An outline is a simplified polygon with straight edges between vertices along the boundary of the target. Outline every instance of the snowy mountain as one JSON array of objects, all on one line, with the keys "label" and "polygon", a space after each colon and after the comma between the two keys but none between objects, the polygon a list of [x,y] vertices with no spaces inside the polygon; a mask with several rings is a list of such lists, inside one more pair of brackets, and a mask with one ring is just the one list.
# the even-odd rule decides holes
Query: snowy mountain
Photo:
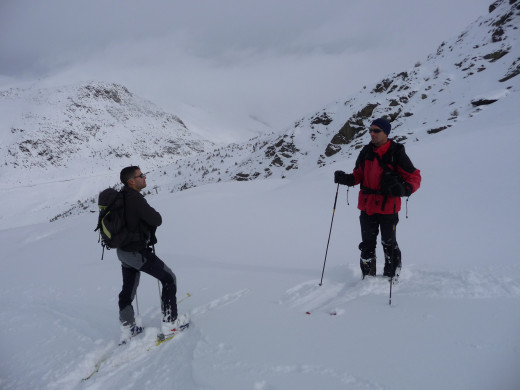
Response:
[{"label": "snowy mountain", "polygon": [[85,84],[52,88],[42,88],[35,86],[28,88],[14,88],[0,92],[0,103],[3,129],[0,150],[2,161],[2,179],[8,183],[29,184],[51,178],[62,178],[81,171],[83,176],[104,173],[109,169],[118,168],[137,162],[143,162],[151,168],[160,167],[177,159],[202,152],[210,148],[212,143],[202,139],[189,131],[179,117],[162,111],[152,103],[136,96],[122,85],[95,82]]},{"label": "snowy mountain", "polygon": [[[278,389],[421,390],[517,390],[520,380],[518,361],[520,350],[520,266],[516,247],[520,197],[518,111],[520,83],[518,36],[520,1],[514,0],[493,3],[490,14],[480,18],[451,43],[443,43],[438,51],[405,73],[395,74],[342,101],[331,104],[281,132],[192,157],[187,157],[149,173],[148,202],[165,217],[157,232],[157,253],[177,274],[178,298],[191,294],[178,308],[191,316],[190,330],[156,348],[154,342],[161,320],[157,281],[143,274],[134,306],[145,334],[119,348],[118,295],[121,284],[121,266],[112,250],[100,261],[101,249],[93,229],[97,215],[87,213],[98,188],[116,182],[118,170],[97,177],[71,167],[65,176],[46,181],[20,164],[15,168],[32,183],[3,186],[0,235],[2,269],[0,281],[0,388],[7,390],[46,389],[113,389],[274,390]],[[369,139],[364,131],[373,116],[392,115],[395,135],[406,144],[407,152],[423,176],[422,186],[409,200],[409,219],[403,210],[397,231],[404,267],[389,304],[389,283],[381,277],[362,280],[359,267],[359,213],[352,198],[349,206],[344,186],[340,188],[323,283],[319,286],[336,187],[332,180],[335,169],[351,170],[357,149]],[[74,215],[47,222],[66,207]],[[382,249],[378,246],[378,275],[382,270]],[[61,168],[48,164],[41,172],[57,172]],[[12,111],[30,112],[13,105]]]},{"label": "snowy mountain", "polygon": [[[58,180],[75,179],[79,170],[84,181],[80,191],[63,190],[67,196],[58,204],[43,204],[37,199],[33,208],[45,221],[93,209],[99,186],[116,184],[118,169],[131,163],[140,165],[154,176],[155,189],[174,192],[205,184],[231,180],[244,181],[271,177],[282,178],[291,177],[314,167],[321,167],[353,156],[364,143],[368,126],[374,118],[384,116],[392,121],[394,139],[405,144],[418,142],[450,132],[454,124],[463,122],[485,110],[494,110],[493,104],[500,100],[519,100],[520,51],[518,47],[520,20],[517,1],[492,3],[488,14],[477,20],[450,42],[443,42],[435,52],[409,69],[376,82],[354,95],[333,103],[299,120],[283,130],[256,137],[245,143],[216,148],[192,135],[177,117],[160,111],[150,103],[137,98],[121,86],[92,83],[76,88],[45,92],[38,90],[23,93],[17,90],[3,91],[2,97],[8,115],[18,120],[9,122],[9,134],[2,142],[1,152],[4,157],[2,175],[22,186],[38,182],[55,192]],[[0,224],[11,226],[23,222],[18,218],[13,222],[13,210],[6,210]]]},{"label": "snowy mountain", "polygon": [[17,202],[10,204],[3,202],[0,208],[0,227],[22,225],[36,216],[42,221],[50,220],[68,209],[84,210],[81,201],[87,197],[93,197],[101,188],[116,184],[121,168],[130,165],[141,165],[148,170],[155,169],[171,163],[180,158],[201,153],[214,147],[212,143],[191,132],[177,116],[164,112],[152,103],[133,94],[122,85],[95,82],[59,87],[37,87],[12,88],[0,92],[0,110],[2,136],[0,141],[1,177],[5,185],[2,194],[16,199],[25,198],[24,204]]},{"label": "snowy mountain", "polygon": [[443,131],[448,131],[455,124],[477,115],[484,109],[493,109],[492,104],[501,99],[519,100],[518,77],[520,73],[520,50],[518,42],[520,37],[520,14],[518,2],[498,2],[490,6],[489,13],[473,23],[451,42],[443,42],[435,52],[409,69],[381,80],[350,97],[330,104],[314,113],[299,120],[281,132],[258,137],[245,144],[225,147],[194,158],[177,161],[170,169],[190,174],[176,175],[169,187],[175,190],[223,180],[249,180],[274,176],[280,178],[292,176],[296,172],[342,160],[354,154],[366,141],[367,129],[373,119],[384,116],[391,121],[393,127],[392,136],[401,143],[418,142]]}]

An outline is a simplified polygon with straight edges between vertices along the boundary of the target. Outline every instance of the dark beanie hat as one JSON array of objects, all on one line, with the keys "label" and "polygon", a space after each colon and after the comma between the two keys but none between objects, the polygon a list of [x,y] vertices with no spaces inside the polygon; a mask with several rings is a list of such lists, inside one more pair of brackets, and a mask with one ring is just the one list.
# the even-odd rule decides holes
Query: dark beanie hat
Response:
[{"label": "dark beanie hat", "polygon": [[388,136],[391,130],[391,125],[386,119],[382,118],[377,118],[379,119],[375,119],[371,124],[371,126],[373,125],[378,127]]}]

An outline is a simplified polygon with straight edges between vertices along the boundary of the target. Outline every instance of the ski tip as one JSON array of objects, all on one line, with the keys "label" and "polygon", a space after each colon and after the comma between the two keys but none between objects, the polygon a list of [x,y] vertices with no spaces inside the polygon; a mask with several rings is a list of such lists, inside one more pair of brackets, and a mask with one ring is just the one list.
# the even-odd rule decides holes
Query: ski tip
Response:
[{"label": "ski tip", "polygon": [[[337,311],[332,311],[328,313],[329,315],[334,316],[338,315]],[[307,315],[311,315],[311,313],[312,312],[308,311],[304,313]]]},{"label": "ski tip", "polygon": [[178,329],[176,328],[172,329],[173,334],[174,333],[178,333],[185,330],[189,328],[190,324],[190,322],[187,322],[187,323],[180,325]]},{"label": "ski tip", "polygon": [[173,339],[176,334],[177,333],[171,334],[173,335],[166,336],[162,333],[158,335],[157,338],[155,345],[158,346],[163,343],[172,339]]}]

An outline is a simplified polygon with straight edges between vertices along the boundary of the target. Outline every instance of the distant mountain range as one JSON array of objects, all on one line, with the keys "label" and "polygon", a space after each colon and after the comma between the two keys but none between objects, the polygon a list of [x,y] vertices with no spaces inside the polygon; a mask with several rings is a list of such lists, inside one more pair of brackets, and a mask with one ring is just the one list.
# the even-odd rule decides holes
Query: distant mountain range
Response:
[{"label": "distant mountain range", "polygon": [[[520,33],[520,0],[500,0],[489,6],[489,13],[479,18],[450,42],[442,42],[436,52],[402,72],[393,74],[340,101],[333,102],[280,131],[262,135],[243,143],[218,147],[190,132],[177,116],[163,112],[150,102],[135,96],[122,85],[96,82],[58,88],[23,88],[0,91],[2,138],[0,142],[1,176],[5,183],[29,184],[47,180],[110,174],[115,185],[120,168],[130,164],[141,164],[154,173],[154,182],[160,190],[177,191],[209,183],[233,180],[242,181],[272,177],[283,178],[350,158],[368,141],[367,130],[372,120],[378,117],[388,117],[393,127],[391,137],[409,146],[427,137],[443,137],[455,123],[460,124],[484,110],[493,110],[493,104],[502,99],[515,99],[520,104],[520,49],[518,45]],[[61,207],[60,217],[88,209],[83,191],[80,198],[72,199]],[[92,188],[88,203],[92,203],[99,188]],[[352,168],[354,162],[349,162],[344,169]]]},{"label": "distant mountain range", "polygon": [[72,170],[75,175],[86,175],[106,172],[108,168],[115,169],[140,162],[154,168],[168,164],[180,158],[200,153],[212,148],[213,144],[190,132],[178,116],[164,112],[152,103],[137,96],[121,85],[97,82],[91,82],[78,85],[48,88],[16,88],[0,91],[2,138],[0,142],[1,174],[4,181],[22,183],[37,182],[42,175],[47,179],[61,177]]}]

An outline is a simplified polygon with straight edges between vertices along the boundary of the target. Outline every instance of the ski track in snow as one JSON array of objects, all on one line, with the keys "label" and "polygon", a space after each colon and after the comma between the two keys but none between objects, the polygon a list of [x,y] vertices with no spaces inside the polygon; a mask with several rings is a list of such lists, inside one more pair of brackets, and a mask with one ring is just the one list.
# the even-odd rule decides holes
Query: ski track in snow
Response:
[{"label": "ski track in snow", "polygon": [[[166,343],[156,347],[155,343],[157,328],[147,328],[142,336],[132,340],[128,344],[120,346],[113,342],[87,354],[82,362],[62,379],[50,384],[49,388],[76,388],[93,390],[106,388],[116,378],[127,375],[128,371],[133,371],[146,361],[149,368],[149,359],[159,359],[163,356],[173,359],[172,364],[178,363],[179,359],[186,361],[186,354],[192,355],[194,359],[206,364],[213,371],[221,375],[267,378],[253,383],[253,389],[266,390],[280,388],[271,384],[272,381],[283,383],[288,380],[287,386],[292,386],[295,378],[304,383],[308,380],[318,383],[323,380],[336,382],[338,386],[347,386],[358,389],[381,390],[389,387],[370,379],[354,375],[348,369],[342,370],[325,365],[295,363],[279,364],[260,364],[247,362],[235,355],[234,348],[226,343],[217,342],[211,337],[207,337],[202,330],[197,328],[197,319],[211,312],[232,304],[251,292],[248,288],[223,296],[191,310],[192,324],[189,329]],[[294,296],[284,303],[290,306],[305,305],[309,302],[324,305],[316,296],[315,287],[317,283],[310,280],[289,290],[287,295]],[[349,284],[333,284],[329,287],[317,290],[332,303],[336,304],[338,300],[348,302],[359,294],[347,291],[358,283],[353,282]],[[382,293],[388,284],[386,280],[380,279],[365,284],[366,288],[362,289],[361,295]],[[219,389],[204,381],[191,377],[190,382],[194,389]],[[98,371],[90,379],[83,381],[79,378],[84,378],[96,368],[99,363]],[[197,369],[190,366],[190,372]],[[193,364],[189,359],[187,365]]]},{"label": "ski track in snow", "polygon": [[[506,275],[496,275],[474,270],[454,272],[442,272],[422,270],[417,270],[412,266],[403,269],[399,278],[399,282],[392,287],[392,294],[396,301],[399,296],[416,296],[423,297],[469,299],[481,299],[520,296],[520,282]],[[348,281],[342,282],[337,278],[325,279],[322,286],[315,280],[304,282],[287,290],[286,296],[282,298],[281,303],[307,311],[319,310],[330,314],[341,315],[345,313],[344,307],[350,302],[365,296],[382,295],[389,296],[389,281],[385,278],[374,278],[356,279],[353,275]],[[356,273],[361,275],[360,270]]]},{"label": "ski track in snow", "polygon": [[194,309],[191,314],[192,318],[200,316],[205,314],[211,311],[233,303],[250,292],[250,289],[244,289],[234,293],[227,294],[219,298],[214,300],[207,304],[200,307]]},{"label": "ski track in snow", "polygon": [[[143,332],[144,334],[137,337],[124,345],[110,344],[108,348],[95,360],[94,367],[99,366],[99,372],[95,373],[90,380],[96,376],[101,376],[105,373],[112,375],[116,375],[120,372],[125,370],[130,365],[139,365],[140,361],[148,359],[147,353],[153,352],[153,349],[160,347],[155,345],[157,337],[157,329],[153,328],[148,328]],[[179,341],[185,334],[180,333],[167,343],[174,343]],[[87,365],[81,365],[81,369],[86,366],[92,368],[92,361],[90,356],[85,360],[90,363]],[[77,377],[77,374],[70,377]]]},{"label": "ski track in snow", "polygon": [[[139,366],[139,362],[148,359],[150,354],[157,353],[167,348],[174,348],[169,345],[181,343],[183,338],[189,334],[192,346],[192,351],[195,350],[196,340],[201,338],[200,332],[195,329],[197,323],[192,321],[212,311],[233,303],[249,293],[249,289],[244,289],[236,292],[227,294],[208,303],[193,309],[190,314],[191,322],[189,329],[177,335],[171,340],[159,346],[155,346],[158,329],[151,327],[145,329],[144,334],[123,345],[112,342],[88,354],[82,362],[75,369],[62,379],[55,383],[52,387],[60,388],[66,384],[78,383],[79,377],[85,389],[95,389],[107,378],[118,375],[123,372],[130,366]],[[91,378],[83,380],[95,371]]]}]

